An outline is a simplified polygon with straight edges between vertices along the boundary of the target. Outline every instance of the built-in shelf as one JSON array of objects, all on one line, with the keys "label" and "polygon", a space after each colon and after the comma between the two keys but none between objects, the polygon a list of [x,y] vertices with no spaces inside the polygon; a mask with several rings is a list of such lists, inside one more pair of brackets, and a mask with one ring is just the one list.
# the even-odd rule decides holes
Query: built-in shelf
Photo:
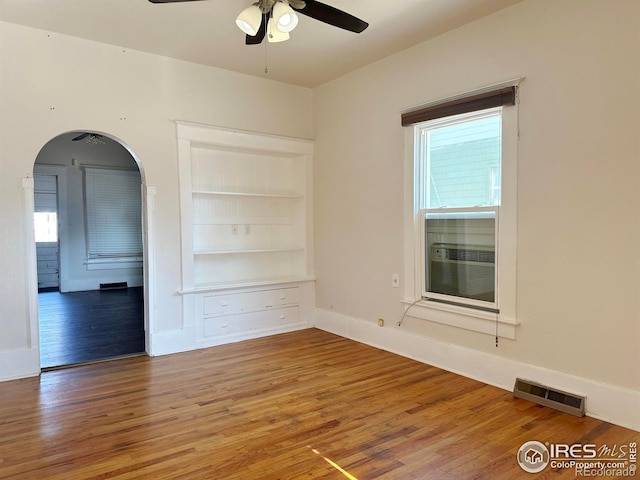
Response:
[{"label": "built-in shelf", "polygon": [[244,278],[259,278],[263,284],[271,278],[277,283],[282,278],[308,278],[313,276],[313,259],[311,245],[311,223],[312,203],[308,193],[312,191],[312,141],[235,131],[178,122],[178,130],[183,248],[182,255],[182,290],[191,291],[195,286],[246,285]]},{"label": "built-in shelf", "polygon": [[177,294],[185,295],[212,292],[251,288],[256,287],[275,287],[290,284],[314,282],[317,278],[313,277],[304,277],[290,276],[288,277],[262,279],[248,279],[234,283],[209,284],[205,285],[196,285],[189,289],[184,289],[178,290]]},{"label": "built-in shelf", "polygon": [[276,198],[299,199],[305,198],[302,194],[295,193],[265,193],[253,192],[219,191],[203,191],[200,190],[191,192],[195,195],[227,196],[248,197]]},{"label": "built-in shelf", "polygon": [[312,231],[312,161],[313,145],[311,141],[177,122],[180,185],[182,282],[178,293],[182,295],[183,327],[180,345],[195,348],[279,333],[307,327],[311,322],[315,300]]},{"label": "built-in shelf", "polygon": [[194,255],[204,255],[243,254],[268,253],[281,252],[304,251],[304,247],[285,247],[283,248],[275,248],[253,249],[240,249],[220,250],[198,251],[194,251]]},{"label": "built-in shelf", "polygon": [[284,332],[307,327],[311,319],[314,305],[314,272],[312,240],[312,141],[258,134],[178,122],[178,142],[180,182],[182,283],[178,293],[182,295],[183,331],[182,345],[201,347]]}]

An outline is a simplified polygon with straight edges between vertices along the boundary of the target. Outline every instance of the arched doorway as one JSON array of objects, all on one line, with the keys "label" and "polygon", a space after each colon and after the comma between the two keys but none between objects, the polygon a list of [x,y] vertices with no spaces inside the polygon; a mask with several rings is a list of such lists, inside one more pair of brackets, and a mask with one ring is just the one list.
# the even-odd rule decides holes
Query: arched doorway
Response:
[{"label": "arched doorway", "polygon": [[143,191],[144,175],[140,164],[128,148],[111,136],[97,132],[75,131],[59,135],[45,144],[34,161],[34,217],[38,282],[38,316],[41,368],[47,369],[144,353],[146,349],[145,332],[145,264],[143,228]]}]

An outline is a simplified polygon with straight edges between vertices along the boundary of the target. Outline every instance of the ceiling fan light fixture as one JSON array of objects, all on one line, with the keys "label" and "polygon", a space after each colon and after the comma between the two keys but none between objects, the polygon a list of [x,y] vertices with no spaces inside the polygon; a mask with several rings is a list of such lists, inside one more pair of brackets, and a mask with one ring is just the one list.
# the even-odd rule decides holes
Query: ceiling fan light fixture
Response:
[{"label": "ceiling fan light fixture", "polygon": [[103,145],[106,143],[105,142],[102,135],[98,134],[91,134],[86,138],[85,142],[88,144],[99,145]]},{"label": "ceiling fan light fixture", "polygon": [[273,43],[281,42],[287,40],[291,37],[288,32],[283,32],[278,29],[274,18],[270,18],[268,22],[267,31],[267,38],[268,42]]},{"label": "ceiling fan light fixture", "polygon": [[262,20],[262,12],[257,4],[253,4],[242,11],[236,19],[236,25],[245,33],[251,36],[255,36],[260,28]]},{"label": "ceiling fan light fixture", "polygon": [[298,23],[298,16],[288,4],[280,1],[278,1],[273,5],[272,16],[278,29],[280,32],[287,33],[295,29]]}]

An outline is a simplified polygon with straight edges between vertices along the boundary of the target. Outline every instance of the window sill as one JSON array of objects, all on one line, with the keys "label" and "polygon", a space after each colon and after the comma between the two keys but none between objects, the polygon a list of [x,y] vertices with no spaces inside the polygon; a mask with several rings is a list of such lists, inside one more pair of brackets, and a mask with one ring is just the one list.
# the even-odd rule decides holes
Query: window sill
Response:
[{"label": "window sill", "polygon": [[412,306],[412,302],[403,300],[402,302],[407,308],[411,306],[406,316],[420,319],[464,329],[496,336],[496,328],[499,338],[515,339],[515,333],[518,322],[512,319],[505,318],[499,314],[452,305],[433,302],[426,300],[419,302]]},{"label": "window sill", "polygon": [[88,270],[122,269],[141,268],[143,267],[143,259],[140,257],[125,257],[121,258],[90,259],[84,262]]}]

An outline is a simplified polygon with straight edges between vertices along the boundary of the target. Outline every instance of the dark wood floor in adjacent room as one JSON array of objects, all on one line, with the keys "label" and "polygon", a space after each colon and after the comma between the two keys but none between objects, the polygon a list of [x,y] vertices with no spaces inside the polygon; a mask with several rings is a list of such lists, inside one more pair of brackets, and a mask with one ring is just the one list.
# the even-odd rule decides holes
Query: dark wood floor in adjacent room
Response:
[{"label": "dark wood floor in adjacent room", "polygon": [[113,290],[72,292],[68,293],[52,292],[39,293],[38,302],[40,333],[41,367],[46,368],[89,362],[145,352],[143,297],[143,288],[126,288]]},{"label": "dark wood floor in adjacent room", "polygon": [[508,392],[430,366],[315,329],[306,330],[162,357],[135,357],[43,373],[41,377],[0,383],[0,478],[61,480],[78,479],[235,479],[240,480],[291,479],[457,479],[576,478],[573,471],[548,469],[540,475],[525,474],[516,463],[516,452],[523,443],[532,440],[571,444],[575,442],[616,445],[640,440],[639,433],[590,418],[579,418],[515,398]]}]

